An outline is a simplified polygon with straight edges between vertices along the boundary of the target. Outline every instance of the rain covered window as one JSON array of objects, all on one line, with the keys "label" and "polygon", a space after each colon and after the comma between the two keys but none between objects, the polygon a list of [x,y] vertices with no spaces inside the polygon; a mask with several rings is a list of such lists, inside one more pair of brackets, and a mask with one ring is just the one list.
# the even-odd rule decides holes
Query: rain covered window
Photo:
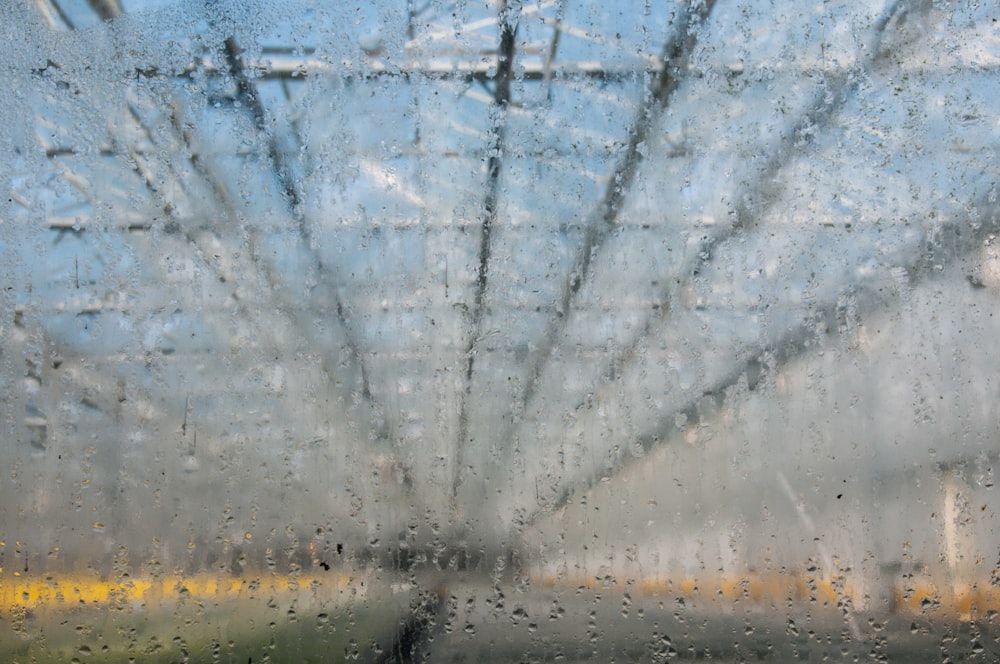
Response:
[{"label": "rain covered window", "polygon": [[1000,504],[994,478],[1000,452],[1000,220],[997,197],[1000,13],[992,3],[702,0],[687,2],[552,0],[206,3],[168,0],[10,0],[0,11],[5,54],[0,61],[0,298],[0,660],[16,662],[580,661],[751,660],[996,661],[1000,656]]}]

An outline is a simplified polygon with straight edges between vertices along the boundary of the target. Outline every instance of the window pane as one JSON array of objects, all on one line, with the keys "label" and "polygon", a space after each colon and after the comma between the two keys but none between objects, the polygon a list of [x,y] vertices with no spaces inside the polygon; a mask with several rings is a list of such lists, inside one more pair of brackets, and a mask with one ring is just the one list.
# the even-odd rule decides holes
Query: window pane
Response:
[{"label": "window pane", "polygon": [[996,660],[1000,535],[996,489],[1000,300],[996,166],[1000,132],[996,10],[923,1],[857,4],[704,0],[672,3],[547,1],[205,4],[156,0],[34,0],[0,10],[7,39],[0,144],[7,194],[0,202],[2,440],[0,498],[0,657],[17,662],[105,658],[111,661],[368,661],[766,659]]}]

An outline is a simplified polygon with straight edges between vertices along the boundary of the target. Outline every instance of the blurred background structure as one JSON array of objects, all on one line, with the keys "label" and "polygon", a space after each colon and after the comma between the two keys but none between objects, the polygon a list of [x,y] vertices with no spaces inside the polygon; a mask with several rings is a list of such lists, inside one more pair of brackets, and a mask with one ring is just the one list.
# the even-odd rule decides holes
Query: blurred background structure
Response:
[{"label": "blurred background structure", "polygon": [[2,480],[0,484],[0,652],[20,662],[88,655],[292,662],[334,654],[370,661],[457,661],[478,655],[518,660],[701,657],[821,660],[823,656],[995,660],[1000,577],[997,491],[1000,304],[997,185],[1000,13],[992,6],[930,2],[645,2],[400,0],[376,3],[17,0],[0,9],[4,34],[2,152],[5,195],[0,200]]}]

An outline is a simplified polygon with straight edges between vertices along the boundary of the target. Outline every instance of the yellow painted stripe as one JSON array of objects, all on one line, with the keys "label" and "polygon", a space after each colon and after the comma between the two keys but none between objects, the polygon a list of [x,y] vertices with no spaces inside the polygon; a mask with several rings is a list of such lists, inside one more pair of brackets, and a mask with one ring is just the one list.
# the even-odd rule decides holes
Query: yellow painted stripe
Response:
[{"label": "yellow painted stripe", "polygon": [[[634,594],[683,598],[704,601],[744,602],[767,605],[776,605],[814,601],[822,606],[837,607],[848,601],[856,608],[862,608],[867,600],[848,577],[829,578],[774,574],[763,575],[726,576],[714,578],[654,578],[621,580],[617,578],[536,576],[532,578],[532,583],[540,586],[573,590],[584,588],[595,591],[606,589]],[[931,583],[919,584],[906,588],[892,587],[892,610],[918,615],[930,612],[959,616],[962,620],[986,616],[988,611],[1000,611],[1000,588],[982,587],[974,583],[952,583],[946,586]]]},{"label": "yellow painted stripe", "polygon": [[[81,575],[33,577],[0,573],[0,607],[49,608],[57,609],[83,605],[99,607],[176,601],[185,598],[201,601],[218,601],[271,594],[294,593],[309,589],[340,590],[351,588],[363,593],[363,583],[357,578],[340,572],[308,576],[271,575],[232,577],[204,574],[189,576],[170,575],[153,578],[125,578],[109,581]],[[536,576],[530,580],[536,586],[569,590],[588,589],[653,596],[669,596],[694,600],[732,603],[743,602],[772,606],[790,603],[815,602],[822,606],[836,607],[847,601],[860,608],[865,600],[848,577],[830,578],[775,574],[748,574],[710,578],[650,578],[625,580],[607,577],[574,577]],[[938,615],[957,615],[963,620],[1000,610],[1000,588],[969,583],[938,584],[928,582],[904,588],[891,588],[893,610],[917,615],[932,612]]]},{"label": "yellow painted stripe", "polygon": [[190,576],[166,576],[155,578],[125,578],[109,581],[81,576],[59,576],[35,577],[0,575],[0,606],[38,607],[45,605],[59,606],[86,605],[116,605],[187,598],[216,601],[260,594],[294,592],[310,588],[336,589],[354,585],[355,579],[345,574],[332,574],[320,576],[290,576],[228,577],[206,574]]}]

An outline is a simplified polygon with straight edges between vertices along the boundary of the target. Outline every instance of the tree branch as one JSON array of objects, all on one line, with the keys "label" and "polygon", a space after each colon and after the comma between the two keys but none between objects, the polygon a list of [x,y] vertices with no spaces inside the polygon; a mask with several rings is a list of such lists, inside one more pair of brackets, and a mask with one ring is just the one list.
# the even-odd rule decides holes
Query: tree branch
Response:
[{"label": "tree branch", "polygon": [[497,57],[497,71],[494,81],[494,97],[490,112],[493,126],[487,148],[487,176],[483,218],[480,233],[479,258],[475,293],[468,339],[464,354],[466,358],[465,387],[461,395],[452,487],[452,497],[456,496],[462,480],[461,476],[469,428],[468,401],[471,394],[475,357],[482,332],[482,323],[484,311],[484,298],[488,287],[490,262],[493,239],[493,228],[496,218],[504,144],[507,108],[510,100],[515,52],[515,42],[520,6],[509,8],[505,0],[501,0],[499,13],[500,41]]}]

